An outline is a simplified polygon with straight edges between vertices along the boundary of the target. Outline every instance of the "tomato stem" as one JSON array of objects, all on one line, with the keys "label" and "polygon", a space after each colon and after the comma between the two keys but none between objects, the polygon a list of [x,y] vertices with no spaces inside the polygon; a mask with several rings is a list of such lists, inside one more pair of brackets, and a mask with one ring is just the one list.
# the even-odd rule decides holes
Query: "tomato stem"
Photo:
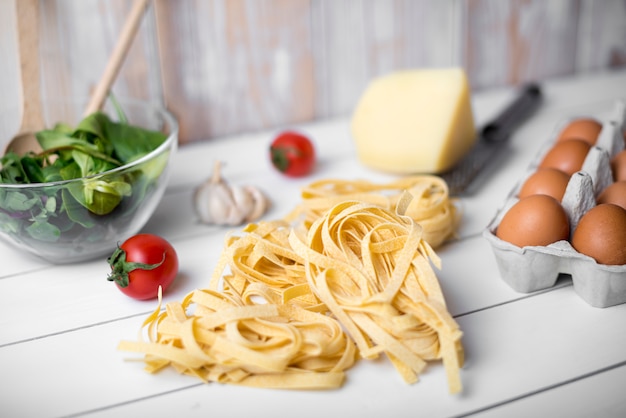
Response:
[{"label": "tomato stem", "polygon": [[162,261],[153,264],[132,262],[126,262],[126,252],[118,245],[114,252],[107,260],[112,269],[111,273],[107,276],[107,280],[116,282],[121,287],[126,288],[129,284],[129,273],[136,269],[147,270],[152,270],[157,268],[162,265],[165,260],[166,254],[164,251]]},{"label": "tomato stem", "polygon": [[287,155],[289,151],[285,149],[281,148],[271,147],[271,156],[273,163],[281,172],[286,172],[289,167],[290,161]]}]

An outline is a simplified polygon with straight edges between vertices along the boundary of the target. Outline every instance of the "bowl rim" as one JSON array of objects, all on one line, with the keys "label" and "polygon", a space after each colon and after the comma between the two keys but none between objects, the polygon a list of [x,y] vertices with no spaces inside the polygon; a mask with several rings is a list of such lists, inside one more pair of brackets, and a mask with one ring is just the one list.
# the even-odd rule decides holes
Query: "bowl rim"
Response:
[{"label": "bowl rim", "polygon": [[[164,120],[165,124],[169,127],[169,132],[165,141],[152,151],[139,158],[121,166],[99,173],[84,177],[78,177],[72,179],[41,183],[22,183],[18,184],[8,183],[0,183],[0,189],[26,189],[48,187],[57,187],[66,185],[78,181],[91,180],[120,172],[141,164],[151,159],[174,145],[175,146],[178,142],[179,125],[176,119],[170,111],[162,105],[157,103],[135,99],[115,98],[119,103],[123,104],[140,105],[156,110]],[[50,102],[58,102],[79,101],[80,99],[57,99]]]}]

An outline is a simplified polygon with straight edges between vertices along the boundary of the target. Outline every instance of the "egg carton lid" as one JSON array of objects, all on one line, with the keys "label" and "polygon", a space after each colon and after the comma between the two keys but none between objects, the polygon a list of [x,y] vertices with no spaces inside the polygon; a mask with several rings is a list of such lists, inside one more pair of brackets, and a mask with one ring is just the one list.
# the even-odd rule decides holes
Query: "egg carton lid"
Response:
[{"label": "egg carton lid", "polygon": [[[483,236],[491,244],[502,279],[517,292],[528,293],[553,287],[561,274],[571,275],[574,288],[578,295],[591,306],[603,308],[619,304],[626,303],[626,265],[605,265],[597,263],[593,258],[577,252],[567,240],[559,241],[547,246],[529,246],[521,248],[498,238],[495,234],[496,229],[504,215],[518,200],[517,193],[524,179],[517,183],[508,196],[503,205],[483,232]],[[615,103],[612,115],[609,120],[605,121],[596,145],[591,148],[584,162],[582,169],[571,177],[561,203],[568,217],[570,224],[570,232],[574,230],[582,216],[590,209],[596,205],[596,199],[600,192],[613,182],[609,163],[611,158],[624,149],[623,131],[626,126],[626,107],[623,101],[619,100]],[[534,171],[543,154],[544,149],[529,168],[527,175]]]}]

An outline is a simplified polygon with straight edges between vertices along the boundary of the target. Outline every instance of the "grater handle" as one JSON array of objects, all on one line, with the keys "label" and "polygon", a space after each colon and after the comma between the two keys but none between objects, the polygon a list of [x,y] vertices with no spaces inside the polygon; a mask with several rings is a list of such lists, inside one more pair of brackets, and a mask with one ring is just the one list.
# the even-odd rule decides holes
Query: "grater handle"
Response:
[{"label": "grater handle", "polygon": [[508,106],[495,118],[481,129],[481,137],[488,142],[501,142],[507,140],[516,127],[524,121],[533,113],[537,110],[538,106],[542,100],[542,94],[540,86],[534,83],[525,85],[514,101]]}]

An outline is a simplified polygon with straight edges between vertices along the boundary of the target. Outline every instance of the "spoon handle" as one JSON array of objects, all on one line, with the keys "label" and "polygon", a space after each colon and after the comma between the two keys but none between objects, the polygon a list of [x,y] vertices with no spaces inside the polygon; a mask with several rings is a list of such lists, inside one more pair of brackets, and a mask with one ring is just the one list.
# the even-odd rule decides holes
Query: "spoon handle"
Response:
[{"label": "spoon handle", "polygon": [[20,68],[22,88],[22,118],[20,132],[43,130],[44,124],[42,110],[40,86],[39,33],[39,0],[21,0],[15,2],[16,6],[18,44],[20,61]]},{"label": "spoon handle", "polygon": [[101,109],[109,93],[111,87],[116,77],[138,29],[142,17],[144,12],[147,7],[149,0],[136,0],[125,23],[117,43],[110,57],[102,77],[96,87],[89,103],[83,115],[87,116]]}]

